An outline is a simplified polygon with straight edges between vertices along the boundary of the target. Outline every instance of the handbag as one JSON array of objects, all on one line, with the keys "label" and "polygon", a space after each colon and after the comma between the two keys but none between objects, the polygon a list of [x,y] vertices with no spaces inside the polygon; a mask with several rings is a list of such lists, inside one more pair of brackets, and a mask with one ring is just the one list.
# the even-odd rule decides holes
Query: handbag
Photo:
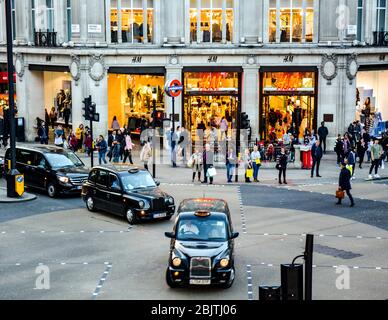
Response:
[{"label": "handbag", "polygon": [[217,175],[217,172],[215,168],[213,167],[212,167],[208,169],[207,172],[207,176],[209,177],[213,177]]},{"label": "handbag", "polygon": [[337,199],[341,199],[341,200],[345,198],[345,192],[343,190],[339,188],[336,192],[336,197]]},{"label": "handbag", "polygon": [[278,170],[282,169],[281,168],[280,164],[276,164],[276,169]]},{"label": "handbag", "polygon": [[193,167],[194,162],[192,157],[188,160],[187,165],[190,169],[191,168]]},{"label": "handbag", "polygon": [[246,172],[246,177],[249,178],[253,178],[253,169],[247,169]]}]

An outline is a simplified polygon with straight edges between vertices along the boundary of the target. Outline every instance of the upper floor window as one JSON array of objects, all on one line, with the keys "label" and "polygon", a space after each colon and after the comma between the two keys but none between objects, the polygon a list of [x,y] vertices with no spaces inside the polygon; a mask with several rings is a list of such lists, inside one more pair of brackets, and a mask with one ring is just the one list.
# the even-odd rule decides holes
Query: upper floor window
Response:
[{"label": "upper floor window", "polygon": [[312,42],[314,33],[314,0],[270,0],[269,19],[269,42]]},{"label": "upper floor window", "polygon": [[154,17],[153,0],[111,0],[111,11],[110,15],[111,21],[111,42],[118,43],[134,43],[153,42],[153,23]]},{"label": "upper floor window", "polygon": [[377,2],[377,8],[376,27],[376,31],[386,31],[386,11],[387,1],[385,0],[376,0]]},{"label": "upper floor window", "polygon": [[363,7],[364,1],[362,0],[358,0],[357,15],[357,39],[358,41],[362,41],[363,23]]},{"label": "upper floor window", "polygon": [[53,0],[46,0],[47,19],[47,29],[52,30],[54,29],[54,11]]},{"label": "upper floor window", "polygon": [[190,36],[191,42],[220,43],[232,42],[234,18],[233,0],[190,0]]},{"label": "upper floor window", "polygon": [[69,41],[71,40],[72,32],[71,30],[72,20],[71,1],[72,0],[67,0],[66,12],[67,22],[67,41]]}]

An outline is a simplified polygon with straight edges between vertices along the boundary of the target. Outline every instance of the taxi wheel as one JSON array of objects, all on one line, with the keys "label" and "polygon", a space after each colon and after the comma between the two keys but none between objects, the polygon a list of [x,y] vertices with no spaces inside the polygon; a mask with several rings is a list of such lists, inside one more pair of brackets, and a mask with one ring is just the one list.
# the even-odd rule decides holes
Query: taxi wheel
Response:
[{"label": "taxi wheel", "polygon": [[136,224],[137,222],[137,221],[134,211],[132,209],[128,208],[126,212],[126,218],[129,224],[132,225]]},{"label": "taxi wheel", "polygon": [[86,206],[88,210],[92,212],[96,211],[95,205],[94,203],[94,199],[90,196],[89,195],[86,199]]},{"label": "taxi wheel", "polygon": [[226,289],[227,289],[231,288],[234,282],[235,276],[235,271],[233,267],[230,279],[227,283],[221,285],[221,288]]},{"label": "taxi wheel", "polygon": [[176,288],[178,287],[178,283],[177,285],[171,278],[171,275],[168,268],[166,270],[166,279],[167,285],[171,288]]},{"label": "taxi wheel", "polygon": [[56,186],[52,183],[49,183],[47,186],[47,193],[50,198],[55,198],[55,197],[57,194],[57,190]]}]

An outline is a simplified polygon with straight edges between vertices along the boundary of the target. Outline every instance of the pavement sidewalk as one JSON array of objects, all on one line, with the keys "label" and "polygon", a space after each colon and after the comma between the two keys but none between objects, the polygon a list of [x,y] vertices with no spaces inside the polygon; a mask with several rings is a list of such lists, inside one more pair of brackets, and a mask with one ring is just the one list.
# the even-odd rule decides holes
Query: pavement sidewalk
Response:
[{"label": "pavement sidewalk", "polygon": [[8,198],[7,196],[7,192],[6,183],[5,179],[0,179],[0,203],[19,203],[31,201],[37,199],[37,196],[29,193],[25,192],[22,197],[16,198]]}]

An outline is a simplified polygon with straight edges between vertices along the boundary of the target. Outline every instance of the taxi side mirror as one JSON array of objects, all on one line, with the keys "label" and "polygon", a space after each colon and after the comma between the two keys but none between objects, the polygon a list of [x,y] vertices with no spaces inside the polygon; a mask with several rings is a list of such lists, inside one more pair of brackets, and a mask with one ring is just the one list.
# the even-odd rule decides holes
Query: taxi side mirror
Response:
[{"label": "taxi side mirror", "polygon": [[165,232],[165,236],[168,238],[173,239],[175,239],[175,236],[173,232]]},{"label": "taxi side mirror", "polygon": [[233,232],[230,238],[232,241],[232,239],[236,239],[239,235],[239,233],[237,232]]}]

